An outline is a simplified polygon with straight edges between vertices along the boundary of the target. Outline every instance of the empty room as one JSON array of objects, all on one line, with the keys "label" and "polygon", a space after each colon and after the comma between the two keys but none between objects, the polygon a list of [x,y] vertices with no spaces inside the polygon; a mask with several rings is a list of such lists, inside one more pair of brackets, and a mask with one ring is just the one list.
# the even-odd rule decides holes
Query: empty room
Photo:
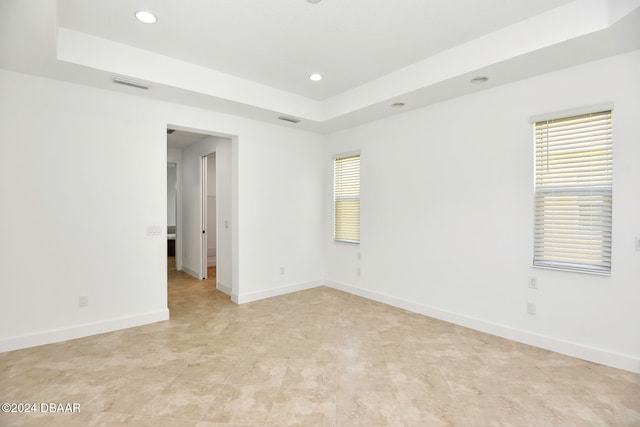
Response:
[{"label": "empty room", "polygon": [[4,225],[0,275],[0,426],[246,426],[640,426],[640,9],[640,0],[269,0],[0,0],[0,219]]}]

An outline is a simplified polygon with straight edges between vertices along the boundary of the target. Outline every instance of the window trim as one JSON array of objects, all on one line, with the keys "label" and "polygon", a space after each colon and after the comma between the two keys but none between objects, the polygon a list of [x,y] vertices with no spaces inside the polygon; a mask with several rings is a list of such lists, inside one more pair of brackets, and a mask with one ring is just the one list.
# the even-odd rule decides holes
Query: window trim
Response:
[{"label": "window trim", "polygon": [[[542,114],[534,115],[529,118],[529,123],[533,125],[538,122],[554,120],[575,116],[600,112],[605,111],[611,111],[612,115],[614,111],[614,103],[602,103],[600,104],[596,104],[589,106],[563,110]],[[535,143],[534,145],[534,153],[535,151]]]},{"label": "window trim", "polygon": [[[534,198],[533,202],[534,208],[533,247],[534,251],[532,261],[533,267],[537,268],[610,276],[612,269],[611,257],[612,253],[613,185],[613,157],[609,158],[611,162],[607,171],[609,175],[609,183],[604,185],[587,183],[578,185],[565,184],[561,181],[551,186],[539,186],[539,162],[545,159],[539,159],[539,142],[536,135],[538,125],[544,122],[567,119],[594,114],[609,113],[609,128],[610,132],[608,154],[613,156],[613,104],[601,104],[600,105],[570,110],[559,113],[552,113],[533,117],[529,120],[533,124]],[[601,217],[609,224],[599,227],[609,238],[603,237],[598,248],[603,257],[603,263],[571,262],[566,259],[545,260],[538,258],[540,250],[544,251],[544,246],[540,249],[540,245],[544,244],[545,238],[538,237],[542,230],[542,225],[538,222],[544,219],[545,213],[539,213],[543,202],[544,195],[555,196],[564,192],[579,198],[583,194],[594,194],[593,198],[588,201],[592,203],[601,200],[605,203],[609,210],[608,216]],[[581,234],[567,245],[582,243],[580,236],[584,239],[585,234]],[[554,175],[561,171],[556,169],[546,179],[553,179],[563,175]],[[554,249],[562,251],[568,247],[561,244]],[[593,211],[597,213],[607,212],[606,207],[604,211]],[[555,214],[549,214],[552,218]],[[597,226],[594,230],[598,230]]]}]

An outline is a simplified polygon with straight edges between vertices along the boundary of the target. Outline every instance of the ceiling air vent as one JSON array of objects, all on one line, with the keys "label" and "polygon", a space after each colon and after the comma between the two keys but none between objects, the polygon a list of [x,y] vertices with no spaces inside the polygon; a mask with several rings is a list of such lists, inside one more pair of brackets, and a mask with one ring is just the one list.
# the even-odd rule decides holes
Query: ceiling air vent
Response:
[{"label": "ceiling air vent", "polygon": [[114,83],[128,86],[145,90],[149,90],[149,86],[146,85],[140,82],[124,79],[118,77],[114,77],[112,80]]},{"label": "ceiling air vent", "polygon": [[281,120],[293,123],[299,123],[300,121],[300,119],[285,116],[281,116],[277,118],[280,120]]}]

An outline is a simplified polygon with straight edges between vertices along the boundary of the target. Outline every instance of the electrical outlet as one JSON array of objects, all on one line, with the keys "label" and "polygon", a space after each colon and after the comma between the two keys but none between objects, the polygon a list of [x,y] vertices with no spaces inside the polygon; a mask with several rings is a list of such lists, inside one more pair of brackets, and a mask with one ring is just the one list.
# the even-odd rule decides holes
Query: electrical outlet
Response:
[{"label": "electrical outlet", "polygon": [[361,269],[358,267],[356,270],[356,275],[359,276],[361,275]]},{"label": "electrical outlet", "polygon": [[281,266],[280,269],[280,275],[284,275],[285,273],[285,267]]},{"label": "electrical outlet", "polygon": [[80,296],[79,299],[79,307],[86,307],[89,305],[88,300],[88,296]]},{"label": "electrical outlet", "polygon": [[529,277],[528,280],[528,287],[531,289],[538,289],[537,278],[538,277]]},{"label": "electrical outlet", "polygon": [[536,304],[531,302],[530,302],[528,303],[527,304],[527,313],[534,316],[536,315]]},{"label": "electrical outlet", "polygon": [[640,237],[636,237],[635,240],[635,249],[636,251],[640,251]]}]

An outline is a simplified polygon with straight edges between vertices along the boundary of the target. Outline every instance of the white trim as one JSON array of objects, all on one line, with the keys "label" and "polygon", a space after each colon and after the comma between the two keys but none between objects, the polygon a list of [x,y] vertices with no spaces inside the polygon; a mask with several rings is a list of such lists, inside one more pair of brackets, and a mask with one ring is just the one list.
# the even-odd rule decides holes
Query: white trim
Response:
[{"label": "white trim", "polygon": [[604,111],[613,111],[614,107],[613,103],[610,102],[608,103],[597,104],[585,107],[579,107],[575,108],[536,115],[529,118],[529,123],[533,124],[537,122],[552,120],[586,114]]},{"label": "white trim", "polygon": [[629,355],[611,351],[553,337],[539,334],[482,319],[453,312],[426,305],[416,303],[382,293],[368,290],[353,286],[330,281],[326,281],[324,285],[338,290],[420,314],[512,340],[570,356],[632,372],[640,373],[640,358]]},{"label": "white trim", "polygon": [[217,280],[216,281],[216,289],[220,291],[227,295],[231,296],[232,292],[232,291],[231,287]]},{"label": "white trim", "polygon": [[355,151],[351,151],[335,154],[333,155],[332,160],[336,161],[336,159],[352,157],[357,156],[361,156],[361,150],[353,150]]},{"label": "white trim", "polygon": [[232,294],[232,301],[241,304],[264,299],[313,288],[324,285],[324,281],[320,280],[308,282],[293,285],[289,285],[281,287],[273,288],[267,290],[245,294],[235,295]]},{"label": "white trim", "polygon": [[[167,163],[176,163],[176,224],[175,252],[176,270],[182,270],[182,176],[182,151],[177,149],[172,149],[176,151],[171,152],[168,148],[168,138],[167,141],[167,148],[168,153],[176,153],[177,150],[180,154],[176,157],[167,155]],[[170,128],[168,124],[166,128]]]},{"label": "white trim", "polygon": [[333,241],[335,243],[348,245],[352,246],[356,246],[360,245],[360,241],[344,240],[342,240],[334,238]]},{"label": "white trim", "polygon": [[75,325],[68,327],[60,328],[29,334],[1,339],[0,342],[0,352],[4,352],[64,341],[91,336],[108,332],[169,320],[169,309],[158,310],[158,311],[143,313],[135,315],[119,317],[97,322]]},{"label": "white trim", "polygon": [[200,279],[208,279],[208,246],[207,242],[208,238],[207,221],[207,195],[208,177],[207,179],[208,171],[208,158],[210,154],[201,156],[200,167],[200,205],[201,209],[200,236]]},{"label": "white trim", "polygon": [[182,268],[182,272],[183,271],[188,274],[199,280],[203,279],[202,278],[199,273],[195,270],[183,264]]}]

